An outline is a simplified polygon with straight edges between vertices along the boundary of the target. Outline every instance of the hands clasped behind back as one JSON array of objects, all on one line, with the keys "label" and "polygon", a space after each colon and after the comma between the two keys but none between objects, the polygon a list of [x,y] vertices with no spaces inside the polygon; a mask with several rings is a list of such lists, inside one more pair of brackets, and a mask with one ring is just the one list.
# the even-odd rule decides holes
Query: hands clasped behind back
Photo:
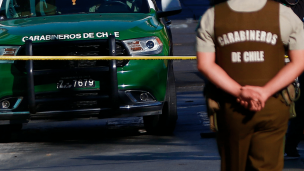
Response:
[{"label": "hands clasped behind back", "polygon": [[258,111],[262,110],[265,106],[265,103],[268,98],[263,91],[263,89],[262,87],[254,86],[243,86],[241,89],[239,97],[237,97],[237,102],[238,102],[244,107],[249,110],[254,111]]}]

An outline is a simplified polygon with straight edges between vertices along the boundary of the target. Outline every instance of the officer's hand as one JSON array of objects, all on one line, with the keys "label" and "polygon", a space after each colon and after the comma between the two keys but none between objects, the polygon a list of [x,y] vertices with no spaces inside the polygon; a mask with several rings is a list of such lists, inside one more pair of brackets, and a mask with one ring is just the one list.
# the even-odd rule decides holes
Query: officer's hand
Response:
[{"label": "officer's hand", "polygon": [[262,104],[261,97],[261,96],[258,92],[253,89],[247,88],[242,88],[241,91],[240,95],[237,99],[238,102],[244,107],[252,111],[260,111],[264,106],[264,104]]},{"label": "officer's hand", "polygon": [[263,88],[264,87],[254,86],[247,85],[241,88],[244,89],[248,89],[252,90],[256,92],[260,95],[260,99],[259,99],[262,103],[264,108],[265,104],[265,103],[269,97]]},{"label": "officer's hand", "polygon": [[264,108],[266,102],[269,97],[267,97],[267,95],[262,87],[256,86],[251,86],[247,85],[243,87],[240,89],[245,90],[251,90],[257,93],[258,96],[254,97],[257,98],[253,100],[257,100],[256,99],[260,102],[262,108]]}]

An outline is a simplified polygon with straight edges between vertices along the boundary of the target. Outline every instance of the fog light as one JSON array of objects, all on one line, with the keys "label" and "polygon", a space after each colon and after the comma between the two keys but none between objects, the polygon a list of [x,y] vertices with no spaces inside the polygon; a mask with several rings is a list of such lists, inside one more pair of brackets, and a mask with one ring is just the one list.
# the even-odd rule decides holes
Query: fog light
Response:
[{"label": "fog light", "polygon": [[140,95],[140,100],[143,101],[149,101],[149,97],[147,93],[143,93],[141,94]]},{"label": "fog light", "polygon": [[156,101],[154,97],[148,92],[144,91],[131,90],[127,90],[126,92],[125,90],[126,95],[130,98],[130,100],[137,103],[144,102],[154,102]]},{"label": "fog light", "polygon": [[9,98],[1,99],[0,102],[0,112],[3,108],[5,110],[10,109],[12,110],[18,108],[23,98],[24,97],[7,97]]},{"label": "fog light", "polygon": [[4,109],[8,109],[10,106],[10,102],[6,100],[2,101],[2,108]]}]

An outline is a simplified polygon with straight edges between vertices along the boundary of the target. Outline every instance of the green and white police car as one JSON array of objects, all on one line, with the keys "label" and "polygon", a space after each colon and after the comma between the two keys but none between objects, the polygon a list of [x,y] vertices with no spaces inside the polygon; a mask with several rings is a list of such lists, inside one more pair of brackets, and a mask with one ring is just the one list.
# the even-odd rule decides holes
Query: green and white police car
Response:
[{"label": "green and white police car", "polygon": [[[102,60],[38,60],[23,61],[19,60],[0,60],[0,124],[6,124],[13,129],[20,129],[22,124],[31,120],[44,119],[61,119],[65,120],[90,117],[105,118],[143,116],[146,129],[152,133],[173,133],[177,119],[176,106],[175,82],[172,60],[114,60],[110,61]],[[154,0],[0,0],[0,56],[75,56],[115,56],[172,56],[172,38],[170,28],[170,21],[165,17],[177,14],[182,10],[179,0],[161,0],[161,11]]]}]

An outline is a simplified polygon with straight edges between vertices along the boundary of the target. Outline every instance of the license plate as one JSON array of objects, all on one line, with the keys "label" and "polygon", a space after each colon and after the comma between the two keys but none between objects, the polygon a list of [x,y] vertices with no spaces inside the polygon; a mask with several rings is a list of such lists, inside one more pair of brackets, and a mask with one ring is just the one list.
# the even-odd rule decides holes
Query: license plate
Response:
[{"label": "license plate", "polygon": [[78,80],[74,79],[76,80],[59,80],[57,84],[57,89],[61,89],[76,88],[82,88],[91,87],[95,87],[95,80],[89,79],[76,79]]}]

